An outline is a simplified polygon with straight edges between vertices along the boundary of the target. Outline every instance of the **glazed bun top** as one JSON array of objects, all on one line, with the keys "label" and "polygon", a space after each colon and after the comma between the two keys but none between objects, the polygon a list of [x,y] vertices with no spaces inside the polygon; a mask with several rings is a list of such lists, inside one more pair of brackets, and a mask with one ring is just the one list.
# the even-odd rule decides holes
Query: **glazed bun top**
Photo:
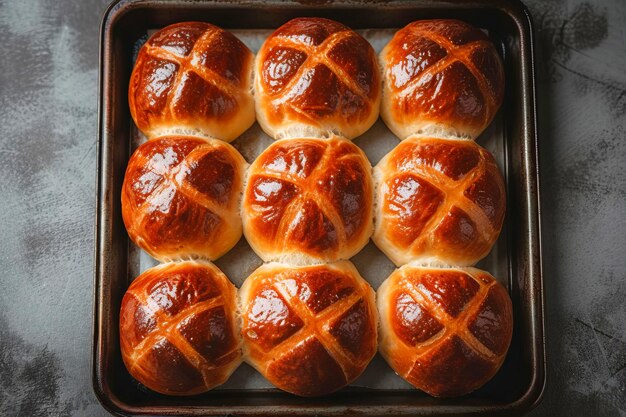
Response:
[{"label": "glazed bun top", "polygon": [[374,169],[374,177],[377,183],[375,212],[376,222],[373,239],[377,246],[398,266],[411,262],[429,265],[448,265],[467,266],[472,265],[487,255],[500,234],[506,210],[506,192],[503,178],[492,155],[473,141],[430,138],[410,138],[402,142],[381,160]]},{"label": "glazed bun top", "polygon": [[381,106],[381,115],[387,125],[401,140],[415,134],[428,135],[440,137],[474,139],[488,126],[502,103],[504,92],[504,72],[502,63],[493,44],[482,31],[466,23],[456,20],[422,20],[411,23],[397,32],[393,38],[380,54],[383,76],[383,100]]},{"label": "glazed bun top", "polygon": [[241,310],[245,360],[252,365],[277,387],[300,396],[316,396],[328,394],[350,383],[361,374],[377,350],[377,315],[373,290],[349,261],[302,267],[272,263],[261,266],[246,280],[239,293]]},{"label": "glazed bun top", "polygon": [[129,160],[122,188],[121,202],[123,219],[128,233],[133,242],[157,259],[162,261],[195,258],[216,259],[232,248],[241,237],[242,228],[239,210],[245,170],[247,165],[242,156],[230,144],[217,140],[206,141],[195,137],[169,136],[148,141],[139,147]]},{"label": "glazed bun top", "polygon": [[186,261],[158,265],[147,270],[134,280],[123,297],[120,313],[120,345],[122,358],[131,375],[152,390],[169,395],[192,395],[207,391],[225,382],[241,362],[241,340],[236,317],[236,288],[215,265],[204,261]]},{"label": "glazed bun top", "polygon": [[512,338],[513,322],[512,303],[506,289],[487,272],[473,268],[425,268],[406,265],[394,272],[380,287],[377,294],[381,334],[379,347],[381,354],[395,371],[414,386],[436,397],[449,397],[463,395],[475,390],[492,378],[503,363]]},{"label": "glazed bun top", "polygon": [[312,264],[350,258],[365,246],[373,230],[373,189],[370,163],[363,151],[350,141],[336,136],[326,140],[314,139],[289,139],[276,141],[256,159],[248,171],[242,206],[242,217],[245,237],[258,255],[266,262],[277,261],[295,264]]},{"label": "glazed bun top", "polygon": [[380,94],[380,75],[374,50],[364,38],[349,28],[335,21],[319,18],[297,18],[286,23],[268,37],[257,55],[255,75],[255,96],[258,121],[265,132],[276,139],[292,137],[326,137],[332,133],[351,139],[364,133],[376,120],[379,114]]},{"label": "glazed bun top", "polygon": [[165,27],[152,35],[140,51],[131,77],[129,89],[129,102],[131,114],[138,128],[149,138],[174,134],[184,134],[232,141],[255,122],[254,103],[251,90],[253,59],[253,53],[234,35],[211,24],[199,22],[182,22]]}]

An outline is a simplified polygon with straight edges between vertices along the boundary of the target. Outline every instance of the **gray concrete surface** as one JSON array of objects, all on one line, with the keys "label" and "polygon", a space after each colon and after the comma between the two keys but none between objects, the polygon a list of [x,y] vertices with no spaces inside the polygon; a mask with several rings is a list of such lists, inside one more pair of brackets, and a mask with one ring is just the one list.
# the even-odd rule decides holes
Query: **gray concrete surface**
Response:
[{"label": "gray concrete surface", "polygon": [[[0,416],[106,416],[92,392],[90,370],[92,295],[92,261],[97,119],[98,32],[100,19],[108,0],[70,1],[0,1]],[[622,0],[585,1],[559,0],[552,2],[528,0],[537,27],[539,120],[541,151],[548,370],[548,384],[544,400],[532,416],[626,416],[626,86],[626,3]]]}]

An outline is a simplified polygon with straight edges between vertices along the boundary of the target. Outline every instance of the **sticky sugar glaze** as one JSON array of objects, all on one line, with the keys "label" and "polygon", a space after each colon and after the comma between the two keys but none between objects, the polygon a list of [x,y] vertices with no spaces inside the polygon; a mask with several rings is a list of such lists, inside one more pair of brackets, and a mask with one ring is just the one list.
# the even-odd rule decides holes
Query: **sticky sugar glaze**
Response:
[{"label": "sticky sugar glaze", "polygon": [[265,261],[290,259],[305,262],[347,259],[356,253],[367,243],[372,231],[372,203],[373,193],[370,164],[363,152],[355,145],[345,139],[335,137],[326,140],[312,139],[291,139],[278,141],[265,150],[250,167],[242,207],[245,236],[252,247]]},{"label": "sticky sugar glaze", "polygon": [[477,389],[494,376],[504,360],[511,340],[513,323],[511,301],[505,289],[486,272],[473,268],[439,269],[405,266],[394,272],[378,289],[378,305],[381,322],[380,352],[394,370],[414,386],[434,396],[445,397],[464,395]]},{"label": "sticky sugar glaze", "polygon": [[188,261],[161,265],[146,271],[133,281],[122,301],[120,315],[120,342],[122,357],[127,368],[132,376],[152,390],[169,395],[191,395],[206,391],[225,382],[241,361],[241,342],[235,318],[236,306],[236,289],[218,268],[207,262]]},{"label": "sticky sugar glaze", "polygon": [[380,60],[383,67],[383,101],[381,105],[381,114],[386,124],[402,140],[414,134],[435,135],[441,137],[453,137],[476,138],[491,122],[502,102],[504,94],[504,72],[502,63],[493,44],[482,31],[458,20],[425,20],[411,23],[397,32],[381,53]]},{"label": "sticky sugar glaze", "polygon": [[360,375],[376,352],[377,344],[377,319],[373,290],[360,276],[352,264],[346,261],[336,263],[303,267],[297,267],[278,264],[266,264],[259,268],[246,280],[240,292],[240,303],[242,310],[242,333],[244,341],[245,360],[252,365],[277,387],[300,396],[317,396],[331,393],[350,383]]},{"label": "sticky sugar glaze", "polygon": [[254,123],[254,106],[251,90],[251,74],[253,62],[253,54],[240,40],[230,33],[210,24],[198,22],[184,22],[168,26],[154,34],[140,50],[130,81],[128,96],[131,114],[138,128],[150,138],[173,133],[188,133],[230,141],[234,139]]},{"label": "sticky sugar glaze", "polygon": [[448,265],[471,265],[486,256],[498,237],[502,226],[506,208],[506,198],[503,178],[491,154],[473,141],[426,138],[412,138],[402,142],[395,148],[375,167],[374,174],[378,180],[376,216],[377,221],[373,239],[379,248],[397,265],[413,262],[435,262]]},{"label": "sticky sugar glaze", "polygon": [[326,136],[332,133],[339,134],[350,139],[363,133],[373,124],[378,116],[380,96],[380,77],[375,54],[372,47],[365,39],[349,28],[335,21],[319,18],[298,18],[290,21],[275,31],[265,42],[257,55],[256,72],[256,104],[258,121],[266,132],[273,137],[293,137],[295,132],[312,133],[316,136]]},{"label": "sticky sugar glaze", "polygon": [[161,138],[146,142],[134,152],[129,161],[122,189],[122,216],[130,238],[140,247],[157,259],[164,260],[187,258],[199,258],[216,259],[231,248],[240,239],[242,232],[241,221],[238,211],[243,184],[245,161],[233,147],[224,142],[215,140],[207,141],[197,138],[176,136]]}]

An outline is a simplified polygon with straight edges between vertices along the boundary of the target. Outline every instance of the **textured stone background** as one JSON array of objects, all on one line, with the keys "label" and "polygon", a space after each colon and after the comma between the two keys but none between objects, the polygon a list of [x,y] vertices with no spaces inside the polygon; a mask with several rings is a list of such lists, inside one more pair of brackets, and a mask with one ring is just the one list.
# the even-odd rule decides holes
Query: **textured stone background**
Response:
[{"label": "textured stone background", "polygon": [[[0,1],[0,416],[70,415],[75,416],[106,416],[92,392],[90,362],[92,299],[92,259],[97,120],[98,34],[100,18],[109,0],[70,1],[44,0],[32,1]],[[544,400],[532,416],[626,416],[626,70],[626,3],[622,0],[583,1],[579,0],[528,1],[537,29],[539,120],[541,151],[548,370],[548,385]]]}]

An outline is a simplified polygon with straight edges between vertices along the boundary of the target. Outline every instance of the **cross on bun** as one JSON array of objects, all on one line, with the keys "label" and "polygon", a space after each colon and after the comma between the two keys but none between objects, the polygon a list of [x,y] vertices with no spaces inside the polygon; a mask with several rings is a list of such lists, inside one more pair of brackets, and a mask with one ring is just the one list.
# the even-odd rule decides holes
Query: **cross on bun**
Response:
[{"label": "cross on bun", "polygon": [[279,140],[267,148],[254,162],[248,171],[242,206],[242,214],[245,236],[253,249],[264,261],[278,261],[296,264],[325,262],[350,258],[364,247],[372,233],[373,214],[372,210],[373,192],[370,163],[362,150],[348,140],[336,136],[326,140],[314,139],[299,139]]},{"label": "cross on bun", "polygon": [[304,137],[325,137],[332,133],[351,139],[360,135],[370,128],[378,117],[381,93],[380,76],[375,52],[366,40],[348,27],[332,20],[320,18],[297,18],[286,23],[268,37],[257,54],[255,68],[255,97],[257,120],[265,132],[273,138]]},{"label": "cross on bun", "polygon": [[303,267],[296,267],[278,264],[265,264],[255,271],[245,282],[240,291],[240,300],[245,359],[278,388],[300,396],[317,396],[331,393],[347,385],[359,376],[377,351],[377,319],[374,292],[350,262],[342,261],[337,263]]},{"label": "cross on bun", "polygon": [[254,102],[252,94],[252,78],[253,54],[241,41],[232,34],[211,24],[198,22],[184,22],[168,26],[155,33],[140,50],[130,81],[129,90],[129,103],[131,114],[138,128],[149,138],[175,134],[187,134],[230,141],[236,138],[255,122]]},{"label": "cross on bun", "polygon": [[383,77],[383,95],[381,107],[381,116],[391,131],[401,139],[417,134],[440,137],[457,137],[474,139],[488,126],[501,104],[504,96],[504,72],[502,63],[494,46],[482,31],[458,20],[422,20],[411,23],[397,32],[393,38],[380,54]]},{"label": "cross on bun", "polygon": [[177,263],[162,264],[146,271],[133,281],[122,300],[120,315],[120,339],[122,358],[131,375],[151,390],[168,395],[192,395],[207,391],[225,382],[241,362],[241,340],[236,319],[236,289],[219,269],[209,262],[188,261]]},{"label": "cross on bun", "polygon": [[158,260],[166,260],[202,257],[212,260],[217,258],[232,248],[241,237],[242,229],[239,207],[246,163],[242,156],[229,144],[216,140],[207,141],[192,137],[172,136],[148,141],[139,147],[130,158],[123,183],[121,200],[123,220],[132,241]]},{"label": "cross on bun", "polygon": [[373,239],[377,246],[398,266],[411,262],[434,265],[472,265],[486,256],[497,239],[502,226],[506,207],[506,200],[504,182],[492,155],[473,141],[426,138],[411,138],[402,142],[381,160],[373,170],[376,184],[376,221]]},{"label": "cross on bun", "polygon": [[380,318],[380,353],[397,373],[417,388],[437,397],[446,397],[464,395],[479,388],[495,375],[503,362],[511,340],[513,322],[511,301],[505,289],[486,272],[473,268],[443,269],[432,269],[407,265],[395,271],[380,287],[377,293],[377,300]]}]

